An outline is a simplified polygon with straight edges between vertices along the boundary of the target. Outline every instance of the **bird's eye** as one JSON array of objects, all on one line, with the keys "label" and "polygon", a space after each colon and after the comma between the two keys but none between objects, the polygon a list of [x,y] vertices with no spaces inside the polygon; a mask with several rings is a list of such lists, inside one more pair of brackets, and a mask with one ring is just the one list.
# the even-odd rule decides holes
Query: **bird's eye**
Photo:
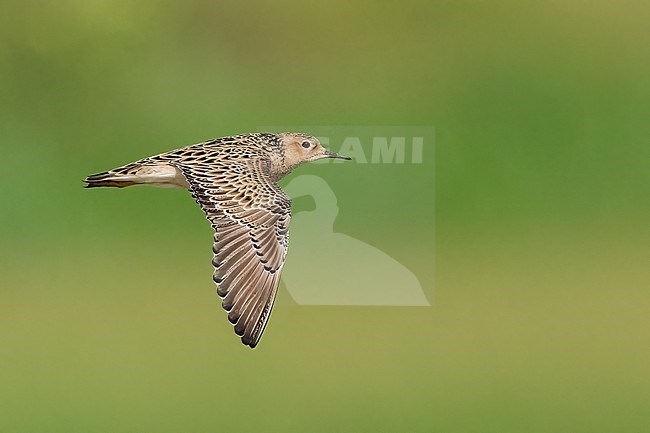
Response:
[{"label": "bird's eye", "polygon": [[312,144],[308,141],[303,141],[301,144],[303,148],[309,148],[311,145]]}]

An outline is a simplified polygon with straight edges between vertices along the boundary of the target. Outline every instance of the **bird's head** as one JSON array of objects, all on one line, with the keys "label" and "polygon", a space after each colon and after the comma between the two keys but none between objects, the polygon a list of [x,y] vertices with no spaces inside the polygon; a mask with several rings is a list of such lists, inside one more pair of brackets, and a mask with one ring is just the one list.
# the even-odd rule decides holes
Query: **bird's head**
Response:
[{"label": "bird's head", "polygon": [[312,136],[300,133],[287,132],[278,134],[281,140],[281,144],[284,149],[284,155],[285,163],[292,168],[306,162],[327,158],[335,158],[349,160],[352,158],[335,153],[325,149],[320,143],[318,139]]}]

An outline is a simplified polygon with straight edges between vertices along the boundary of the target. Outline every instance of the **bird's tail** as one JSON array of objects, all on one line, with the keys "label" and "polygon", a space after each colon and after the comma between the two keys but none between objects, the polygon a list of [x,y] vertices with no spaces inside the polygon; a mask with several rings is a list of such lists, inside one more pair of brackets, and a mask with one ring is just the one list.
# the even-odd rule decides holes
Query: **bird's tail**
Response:
[{"label": "bird's tail", "polygon": [[83,180],[88,184],[84,186],[87,188],[102,187],[116,187],[120,188],[130,186],[137,183],[131,180],[120,179],[121,175],[118,175],[109,171],[92,175],[91,175]]},{"label": "bird's tail", "polygon": [[186,188],[189,186],[179,169],[171,165],[165,163],[149,164],[133,163],[118,168],[97,174],[91,175],[84,179],[86,183],[86,188],[103,187],[116,187],[121,188],[133,185],[142,184],[146,184],[163,187],[177,187]]}]

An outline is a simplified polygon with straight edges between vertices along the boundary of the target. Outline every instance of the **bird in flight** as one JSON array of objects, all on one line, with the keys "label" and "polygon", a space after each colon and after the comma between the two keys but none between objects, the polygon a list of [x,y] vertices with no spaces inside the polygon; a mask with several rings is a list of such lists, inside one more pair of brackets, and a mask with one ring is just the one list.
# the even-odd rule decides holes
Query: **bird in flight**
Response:
[{"label": "bird in flight", "polygon": [[205,213],[214,230],[213,257],[214,272],[213,278],[224,309],[228,312],[228,318],[244,344],[253,348],[258,344],[267,323],[275,298],[288,246],[288,231],[291,214],[291,200],[276,183],[300,164],[325,158],[352,159],[325,149],[316,138],[305,134],[288,132],[279,134],[253,133],[215,139],[146,158],[105,172],[89,176],[85,180],[87,188],[102,187],[124,187],[141,184],[154,186],[187,188]]}]

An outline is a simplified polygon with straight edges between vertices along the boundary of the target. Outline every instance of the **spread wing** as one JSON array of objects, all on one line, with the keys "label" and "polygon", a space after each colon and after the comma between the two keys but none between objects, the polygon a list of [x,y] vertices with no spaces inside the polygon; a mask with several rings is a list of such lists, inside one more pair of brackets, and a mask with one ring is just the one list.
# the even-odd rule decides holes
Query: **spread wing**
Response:
[{"label": "spread wing", "polygon": [[214,230],[213,263],[215,270],[213,276],[223,307],[228,313],[228,318],[243,343],[253,348],[258,344],[267,322],[274,302],[288,245],[288,231],[291,201],[268,175],[268,164],[265,160],[231,160],[208,168],[179,161],[174,164],[180,169],[190,185],[190,191],[205,213]]}]

